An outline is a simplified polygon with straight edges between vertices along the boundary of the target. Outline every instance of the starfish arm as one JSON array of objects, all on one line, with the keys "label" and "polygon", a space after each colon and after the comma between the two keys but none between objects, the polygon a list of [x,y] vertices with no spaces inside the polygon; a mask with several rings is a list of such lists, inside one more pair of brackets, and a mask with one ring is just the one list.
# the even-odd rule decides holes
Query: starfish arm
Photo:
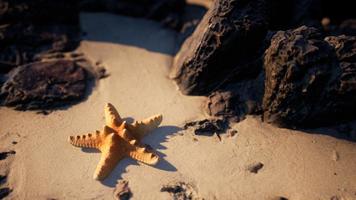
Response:
[{"label": "starfish arm", "polygon": [[78,147],[90,148],[94,148],[98,149],[100,147],[101,141],[100,132],[98,131],[95,132],[97,133],[89,133],[84,135],[70,136],[68,139],[71,145]]},{"label": "starfish arm", "polygon": [[126,156],[127,156],[130,148],[131,148],[127,143],[126,141],[122,140],[119,136],[114,133],[111,133],[106,139],[105,143],[102,145],[101,149],[102,155],[101,153],[101,158],[94,173],[93,178],[97,180],[102,180],[104,179],[111,173],[118,163],[121,160]]},{"label": "starfish arm", "polygon": [[160,157],[153,152],[153,151],[146,147],[139,147],[135,146],[134,150],[130,151],[129,156],[134,159],[146,164],[153,165],[154,165],[158,162],[159,158]]},{"label": "starfish arm", "polygon": [[104,111],[105,115],[105,119],[106,125],[112,128],[119,127],[123,120],[121,118],[119,114],[113,105],[109,103],[108,102],[105,106]]},{"label": "starfish arm", "polygon": [[141,121],[137,121],[131,125],[128,125],[128,128],[130,132],[134,135],[134,137],[140,140],[146,135],[153,130],[159,126],[162,121],[162,115],[156,115],[149,118],[145,119]]},{"label": "starfish arm", "polygon": [[95,148],[100,150],[102,143],[107,136],[108,135],[113,132],[113,130],[107,126],[104,126],[103,131],[97,131],[94,133],[89,133],[84,135],[70,136],[69,135],[68,141],[74,146],[78,147],[91,148]]}]

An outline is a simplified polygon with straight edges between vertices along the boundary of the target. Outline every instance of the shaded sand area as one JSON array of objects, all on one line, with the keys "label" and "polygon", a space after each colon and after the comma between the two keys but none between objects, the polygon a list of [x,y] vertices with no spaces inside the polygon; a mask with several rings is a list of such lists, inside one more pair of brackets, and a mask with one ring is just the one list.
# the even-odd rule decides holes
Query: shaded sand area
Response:
[{"label": "shaded sand area", "polygon": [[[277,199],[281,197],[292,199],[356,199],[356,144],[324,135],[310,134],[278,128],[262,123],[258,118],[250,117],[232,127],[239,132],[233,138],[223,133],[221,142],[216,136],[196,136],[189,131],[183,131],[179,128],[187,121],[205,117],[200,109],[204,97],[190,97],[181,95],[172,81],[168,79],[169,68],[176,49],[176,33],[161,27],[157,22],[98,13],[81,15],[82,27],[87,34],[78,51],[83,52],[93,62],[102,62],[110,76],[99,81],[87,99],[79,104],[44,115],[33,112],[20,112],[4,107],[0,108],[0,151],[16,150],[16,154],[0,161],[1,173],[9,173],[6,185],[14,190],[7,199],[112,199],[114,188],[118,179],[128,180],[134,199],[172,199],[169,193],[160,191],[163,185],[180,182],[192,185],[195,197],[210,199]],[[100,157],[98,152],[73,147],[66,141],[69,135],[84,134],[101,128],[104,124],[103,108],[106,102],[112,102],[123,117],[138,120],[161,112],[164,118],[161,126],[143,140],[155,149],[162,158],[156,167],[148,166],[129,159],[124,159],[104,182],[93,181],[92,176]]]}]

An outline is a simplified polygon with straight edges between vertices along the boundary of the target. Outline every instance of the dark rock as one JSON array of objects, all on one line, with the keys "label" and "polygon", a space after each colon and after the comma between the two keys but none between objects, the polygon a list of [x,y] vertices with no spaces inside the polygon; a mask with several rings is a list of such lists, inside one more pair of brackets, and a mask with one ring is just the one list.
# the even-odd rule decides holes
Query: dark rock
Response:
[{"label": "dark rock", "polygon": [[356,60],[356,36],[350,36],[340,35],[342,36],[334,37],[335,36],[326,37],[325,40],[326,41],[332,46],[333,46],[336,52],[336,55],[340,62],[345,62],[354,63]]},{"label": "dark rock", "polygon": [[114,193],[114,198],[118,200],[128,200],[132,197],[132,193],[128,185],[128,181],[124,180],[119,180],[115,188]]},{"label": "dark rock", "polygon": [[25,23],[31,22],[37,24],[49,24],[53,23],[66,24],[79,24],[79,19],[78,15],[79,11],[78,2],[80,1],[74,0],[60,0],[56,1],[50,0],[0,0],[0,24]]},{"label": "dark rock", "polygon": [[184,94],[197,95],[207,94],[212,91],[228,78],[231,76],[236,80],[242,80],[257,76],[262,66],[249,64],[256,59],[260,47],[267,32],[266,7],[263,0],[254,0],[250,1],[238,0],[233,1],[229,0],[217,0],[212,8],[206,14],[192,35],[184,43],[178,54],[176,55],[170,77],[176,81],[180,89]]},{"label": "dark rock", "polygon": [[240,121],[239,116],[241,116],[241,113],[243,108],[240,107],[239,100],[238,96],[237,96],[230,91],[218,91],[210,94],[208,98],[207,102],[205,105],[205,109],[208,114],[215,117],[221,117],[230,119],[236,121]]},{"label": "dark rock", "polygon": [[166,192],[170,193],[174,200],[201,200],[204,198],[199,197],[193,185],[187,183],[181,182],[177,182],[179,183],[175,183],[167,185],[162,186],[161,191],[162,192]]},{"label": "dark rock", "polygon": [[8,196],[12,191],[11,189],[6,187],[7,188],[0,188],[0,199],[2,199]]},{"label": "dark rock", "polygon": [[204,120],[189,122],[184,125],[184,129],[187,129],[191,127],[194,129],[194,133],[197,135],[206,135],[211,136],[215,134],[219,135],[221,133],[225,132],[227,129],[229,127],[227,122],[223,120],[219,119],[204,119]]},{"label": "dark rock", "polygon": [[36,26],[32,24],[12,24],[6,26],[0,27],[0,35],[4,36],[0,40],[0,73],[5,73],[14,67],[34,61],[36,56],[40,54],[70,51],[76,48],[79,43],[79,28],[75,26],[60,25]]},{"label": "dark rock", "polygon": [[248,169],[251,173],[255,173],[256,175],[264,166],[264,164],[260,162],[259,162],[255,164],[252,164],[252,165],[248,167]]},{"label": "dark rock", "polygon": [[82,0],[80,3],[80,9],[86,11],[97,12],[101,12],[105,11],[127,16],[138,17],[142,17],[162,22],[166,26],[179,30],[182,25],[181,16],[183,12],[185,5],[185,0]]},{"label": "dark rock", "polygon": [[[335,49],[324,40],[316,29],[303,26],[295,30],[281,31],[277,32],[272,39],[271,46],[266,50],[264,63],[266,72],[265,85],[265,91],[263,101],[263,119],[267,122],[286,127],[302,126],[307,127],[318,126],[328,123],[335,123],[341,120],[351,118],[355,116],[356,86],[354,81],[356,77],[355,68],[354,49],[353,42],[347,42],[341,39],[337,42],[341,42],[339,46],[335,45]],[[326,40],[331,43],[335,42],[336,38]],[[343,64],[342,60],[351,61]]]},{"label": "dark rock", "polygon": [[264,75],[262,72],[257,79],[253,80],[244,81],[237,83],[227,85],[224,89],[213,92],[209,95],[204,107],[207,114],[216,117],[221,117],[230,121],[234,122],[238,122],[244,119],[247,114],[257,114],[261,112],[262,99],[263,95],[264,83]]},{"label": "dark rock", "polygon": [[79,23],[79,13],[77,1],[61,0],[62,1],[40,0],[0,0],[0,73],[6,73],[15,67],[35,61],[34,57],[38,54],[57,52],[70,51],[77,47],[79,43],[80,32]]},{"label": "dark rock", "polygon": [[78,101],[84,98],[88,82],[90,75],[87,70],[80,66],[74,61],[59,59],[60,60],[46,61],[33,63],[19,67],[10,72],[10,75],[8,79],[1,88],[1,94],[3,98],[3,104],[6,106],[15,106],[16,109],[48,109]]}]

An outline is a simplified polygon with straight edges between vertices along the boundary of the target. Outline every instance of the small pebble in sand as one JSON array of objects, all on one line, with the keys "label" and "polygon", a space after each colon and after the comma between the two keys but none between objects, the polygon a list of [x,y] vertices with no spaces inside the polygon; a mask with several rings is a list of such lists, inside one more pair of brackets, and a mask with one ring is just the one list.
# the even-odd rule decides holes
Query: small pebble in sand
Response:
[{"label": "small pebble in sand", "polygon": [[340,157],[339,156],[338,152],[334,150],[333,151],[332,156],[332,160],[336,162],[337,161],[338,161]]},{"label": "small pebble in sand", "polygon": [[260,170],[264,167],[264,164],[260,162],[253,164],[248,167],[248,170],[252,173],[253,173],[257,174],[259,171]]},{"label": "small pebble in sand", "polygon": [[128,181],[124,180],[119,180],[114,191],[114,198],[118,200],[129,200],[132,196],[131,190],[130,189],[128,185]]},{"label": "small pebble in sand", "polygon": [[238,131],[234,129],[229,129],[228,132],[228,137],[235,137],[233,136],[237,135]]},{"label": "small pebble in sand", "polygon": [[170,184],[162,186],[161,191],[162,192],[166,192],[170,193],[173,199],[176,200],[201,200],[204,198],[199,197],[195,189],[194,190],[194,186],[188,183],[181,182],[177,182],[177,183]]}]

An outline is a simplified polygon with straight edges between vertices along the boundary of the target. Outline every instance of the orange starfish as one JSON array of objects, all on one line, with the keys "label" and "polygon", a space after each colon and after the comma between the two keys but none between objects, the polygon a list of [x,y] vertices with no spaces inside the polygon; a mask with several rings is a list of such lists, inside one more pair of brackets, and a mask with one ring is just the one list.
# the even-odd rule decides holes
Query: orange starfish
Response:
[{"label": "orange starfish", "polygon": [[162,120],[162,115],[156,115],[147,119],[130,124],[122,119],[113,105],[109,103],[104,107],[106,125],[104,126],[103,131],[97,131],[94,134],[90,133],[85,135],[71,136],[69,138],[69,142],[73,145],[79,147],[95,148],[101,151],[101,159],[94,173],[94,179],[101,180],[105,179],[115,167],[119,161],[126,157],[130,157],[141,162],[152,165],[157,164],[159,157],[154,152],[140,143],[141,139],[148,133],[159,126]]}]

